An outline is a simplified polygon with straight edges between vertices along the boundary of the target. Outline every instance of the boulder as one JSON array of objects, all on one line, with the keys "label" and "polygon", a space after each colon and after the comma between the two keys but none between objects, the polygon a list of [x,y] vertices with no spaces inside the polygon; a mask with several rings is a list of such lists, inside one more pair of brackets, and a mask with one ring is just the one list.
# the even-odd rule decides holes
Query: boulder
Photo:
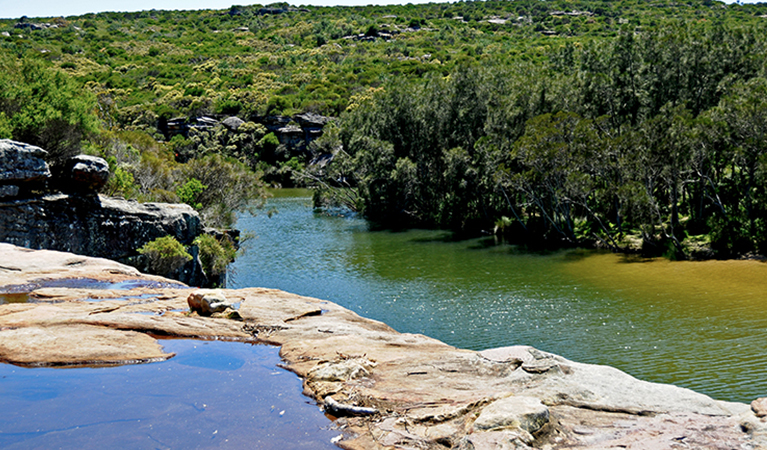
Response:
[{"label": "boulder", "polygon": [[245,121],[236,116],[232,116],[222,121],[222,124],[227,127],[230,131],[236,131],[241,125],[245,123]]},{"label": "boulder", "polygon": [[78,192],[91,192],[100,190],[107,182],[110,174],[108,164],[103,158],[87,155],[78,155],[67,160],[61,173],[61,185],[64,190]]},{"label": "boulder", "polygon": [[309,112],[294,115],[293,118],[302,128],[323,128],[326,124],[332,120],[332,118],[324,116],[315,113]]},{"label": "boulder", "polygon": [[0,184],[7,185],[16,185],[43,181],[51,177],[51,173],[49,167],[44,158],[48,153],[39,147],[7,139],[0,139]]}]

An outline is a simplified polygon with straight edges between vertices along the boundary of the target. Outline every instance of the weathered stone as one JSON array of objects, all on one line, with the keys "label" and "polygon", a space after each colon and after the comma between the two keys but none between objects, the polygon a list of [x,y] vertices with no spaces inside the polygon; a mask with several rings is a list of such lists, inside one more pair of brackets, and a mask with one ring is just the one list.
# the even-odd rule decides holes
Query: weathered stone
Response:
[{"label": "weathered stone", "polygon": [[507,398],[501,399],[494,402],[484,408],[474,423],[474,429],[482,431],[489,430],[507,428],[518,428],[532,434],[536,432],[544,426],[549,420],[549,410],[538,398],[521,396],[513,396]]},{"label": "weathered stone", "polygon": [[188,296],[187,301],[190,310],[195,311],[200,311],[202,308],[202,301],[204,294],[201,292],[193,292]]},{"label": "weathered stone", "polygon": [[231,308],[231,304],[227,300],[225,296],[219,292],[213,292],[204,295],[201,302],[201,311],[203,315],[208,315],[225,311],[227,309]]},{"label": "weathered stone", "polygon": [[109,177],[109,167],[107,163],[103,158],[87,155],[78,155],[67,160],[61,173],[62,180],[59,181],[63,189],[70,191],[97,191],[103,187],[107,182]]},{"label": "weathered stone", "polygon": [[50,178],[51,174],[48,165],[43,158],[47,155],[47,152],[39,147],[7,139],[0,139],[0,183],[11,183],[15,184],[41,181]]},{"label": "weathered stone", "polygon": [[494,431],[471,434],[463,438],[458,445],[458,450],[525,450],[532,449],[531,445],[533,437],[530,434],[522,430],[506,431]]},{"label": "weathered stone", "polygon": [[206,316],[216,313],[221,313],[232,307],[231,303],[228,302],[226,298],[221,292],[211,291],[205,292],[199,291],[189,295],[187,302],[191,310],[196,311],[200,314]]},{"label": "weathered stone", "polygon": [[767,417],[767,397],[762,398],[755,399],[751,404],[751,410],[755,413],[757,417]]},{"label": "weathered stone", "polygon": [[146,334],[132,331],[123,331],[97,326],[71,324],[39,327],[31,326],[0,330],[0,361],[16,364],[36,366],[43,365],[57,366],[68,365],[104,365],[146,362],[164,360],[174,356],[164,352],[155,339]]},{"label": "weathered stone", "polygon": [[311,381],[347,381],[368,375],[371,368],[375,367],[375,363],[363,358],[352,358],[344,360],[324,363],[319,365],[309,372],[307,379]]},{"label": "weathered stone", "polygon": [[332,118],[324,116],[315,113],[309,112],[294,115],[293,118],[302,128],[323,128],[326,124],[332,120]]}]

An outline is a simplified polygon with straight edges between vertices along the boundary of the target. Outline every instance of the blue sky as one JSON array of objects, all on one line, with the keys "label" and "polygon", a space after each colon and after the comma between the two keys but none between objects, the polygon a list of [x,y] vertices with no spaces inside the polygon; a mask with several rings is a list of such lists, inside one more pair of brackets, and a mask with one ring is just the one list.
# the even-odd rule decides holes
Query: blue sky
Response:
[{"label": "blue sky", "polygon": [[[22,16],[35,17],[49,17],[79,15],[91,12],[116,11],[136,11],[154,9],[162,10],[185,9],[226,9],[235,4],[244,5],[256,3],[267,4],[277,0],[248,1],[226,0],[71,0],[0,0],[0,18],[18,18]],[[347,5],[421,3],[427,3],[431,0],[289,0],[289,3],[297,5],[306,4],[329,6],[340,5]],[[746,0],[745,3],[752,3],[756,0]]]}]

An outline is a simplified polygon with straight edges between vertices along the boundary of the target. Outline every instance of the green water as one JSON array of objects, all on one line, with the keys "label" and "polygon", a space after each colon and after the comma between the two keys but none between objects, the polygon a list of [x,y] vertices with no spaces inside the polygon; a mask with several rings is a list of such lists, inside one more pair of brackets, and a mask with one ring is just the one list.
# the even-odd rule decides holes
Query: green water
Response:
[{"label": "green water", "polygon": [[267,207],[279,211],[270,218],[265,213],[240,216],[237,227],[256,236],[246,244],[246,253],[233,264],[228,287],[269,287],[334,301],[367,317],[383,321],[402,332],[422,333],[459,347],[477,350],[523,343],[582,362],[613,365],[641,379],[685,386],[720,399],[746,402],[767,394],[767,264],[752,261],[670,262],[663,260],[644,260],[595,251],[567,251],[534,255],[511,246],[498,244],[491,238],[455,240],[446,232],[417,230],[403,232],[373,231],[363,219],[339,211],[328,214],[313,211],[308,191],[278,191]]}]

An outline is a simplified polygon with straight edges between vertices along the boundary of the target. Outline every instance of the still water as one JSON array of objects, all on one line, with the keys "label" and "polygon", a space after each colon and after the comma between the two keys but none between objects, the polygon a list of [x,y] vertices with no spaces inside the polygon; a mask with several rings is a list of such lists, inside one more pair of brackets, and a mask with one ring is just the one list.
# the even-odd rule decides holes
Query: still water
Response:
[{"label": "still water", "polygon": [[688,387],[718,399],[747,402],[767,395],[767,264],[754,261],[669,262],[580,250],[542,254],[525,252],[513,246],[496,244],[492,238],[454,240],[448,232],[413,230],[403,232],[373,231],[363,219],[338,211],[332,214],[313,211],[309,191],[277,190],[265,209],[255,216],[241,215],[236,226],[254,237],[245,244],[245,253],[233,264],[228,287],[269,287],[333,301],[366,317],[381,320],[401,332],[422,333],[459,347],[477,350],[519,344],[529,345],[581,362],[611,365],[642,379]]},{"label": "still water", "polygon": [[332,439],[340,434],[312,401],[301,395],[301,380],[294,374],[276,367],[280,360],[277,347],[234,342],[175,340],[162,340],[165,350],[178,354],[166,362],[105,368],[84,369],[23,368],[0,363],[0,449],[70,449],[74,450],[115,448],[141,450],[178,448],[183,449],[333,449]]}]

